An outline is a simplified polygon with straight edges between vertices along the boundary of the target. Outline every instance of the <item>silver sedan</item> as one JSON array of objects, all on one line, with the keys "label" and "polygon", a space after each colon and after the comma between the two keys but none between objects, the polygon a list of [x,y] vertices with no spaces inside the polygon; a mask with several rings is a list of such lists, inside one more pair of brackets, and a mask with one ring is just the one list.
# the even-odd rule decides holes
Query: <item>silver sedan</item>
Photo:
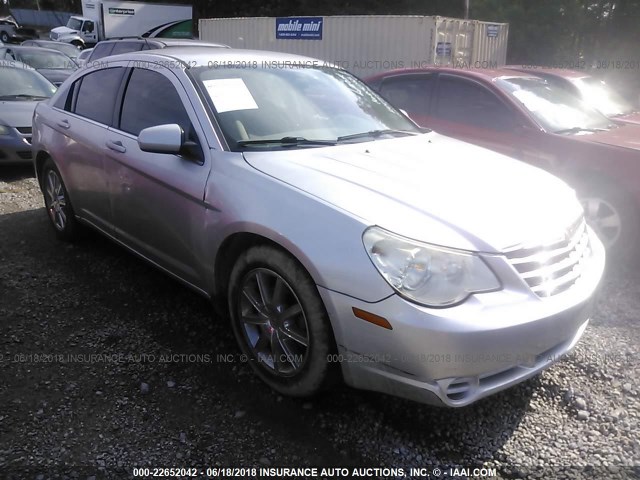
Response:
[{"label": "silver sedan", "polygon": [[34,119],[34,163],[52,225],[61,239],[74,240],[82,226],[91,226],[205,296],[224,300],[239,346],[258,376],[279,393],[296,396],[311,396],[341,377],[350,385],[440,405],[463,406],[533,376],[571,351],[585,330],[604,265],[603,245],[586,224],[574,191],[551,174],[497,154],[420,128],[354,77],[315,59],[267,52],[171,46],[162,50],[107,57],[97,67],[76,72],[48,102],[37,107]]}]

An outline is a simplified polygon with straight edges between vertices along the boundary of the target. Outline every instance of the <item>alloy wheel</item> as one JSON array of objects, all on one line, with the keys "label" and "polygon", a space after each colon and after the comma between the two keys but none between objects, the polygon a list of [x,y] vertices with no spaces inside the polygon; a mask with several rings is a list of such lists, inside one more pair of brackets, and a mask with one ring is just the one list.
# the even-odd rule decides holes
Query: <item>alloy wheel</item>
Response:
[{"label": "alloy wheel", "polygon": [[267,371],[278,376],[289,377],[294,376],[302,370],[306,362],[310,341],[308,324],[301,304],[290,285],[279,275],[270,269],[258,268],[248,272],[243,279],[237,307],[244,337],[250,350],[256,359]]}]

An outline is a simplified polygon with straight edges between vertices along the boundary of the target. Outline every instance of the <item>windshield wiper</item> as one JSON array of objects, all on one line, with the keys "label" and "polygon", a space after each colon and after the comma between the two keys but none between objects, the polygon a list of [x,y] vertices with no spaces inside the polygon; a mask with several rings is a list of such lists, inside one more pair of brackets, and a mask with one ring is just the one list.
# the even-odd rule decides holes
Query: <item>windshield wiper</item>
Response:
[{"label": "windshield wiper", "polygon": [[278,139],[267,139],[245,140],[236,141],[237,147],[243,147],[255,145],[279,145],[283,147],[308,146],[327,146],[336,145],[336,141],[332,140],[319,140],[307,139],[303,137],[293,137],[289,136]]},{"label": "windshield wiper", "polygon": [[354,139],[365,138],[369,137],[372,138],[378,138],[384,135],[407,136],[412,135],[416,135],[419,133],[409,131],[390,129],[379,129],[381,130],[376,130],[348,135],[338,137],[336,142],[341,142],[350,140]]},{"label": "windshield wiper", "polygon": [[0,100],[6,100],[23,99],[27,100],[32,99],[47,99],[51,97],[25,94],[18,94],[16,95],[8,95],[0,96]]},{"label": "windshield wiper", "polygon": [[552,133],[559,134],[571,134],[583,132],[593,132],[591,133],[598,132],[607,131],[607,128],[593,128],[577,127],[573,127],[571,128],[563,129],[555,131]]}]

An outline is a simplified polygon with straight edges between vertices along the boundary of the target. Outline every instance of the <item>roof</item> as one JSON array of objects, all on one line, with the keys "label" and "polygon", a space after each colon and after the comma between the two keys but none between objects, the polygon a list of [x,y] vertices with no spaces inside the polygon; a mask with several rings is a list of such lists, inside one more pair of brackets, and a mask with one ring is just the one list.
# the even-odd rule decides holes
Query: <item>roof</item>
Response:
[{"label": "roof", "polygon": [[538,66],[508,65],[503,68],[516,71],[529,73],[535,77],[536,73],[555,76],[568,79],[574,79],[588,77],[589,75],[582,71],[565,69],[557,67],[555,68]]},{"label": "roof", "polygon": [[56,54],[65,55],[58,50],[42,47],[36,46],[32,46],[12,45],[6,44],[2,47],[5,49],[14,51],[19,52],[43,52],[50,53],[52,52]]},{"label": "roof", "polygon": [[205,46],[170,46],[166,48],[134,52],[108,57],[113,60],[120,59],[129,59],[134,60],[138,58],[142,59],[149,56],[170,58],[180,60],[191,66],[206,66],[210,67],[232,65],[253,67],[255,62],[258,67],[266,65],[272,68],[277,68],[276,64],[288,64],[300,66],[322,66],[326,63],[319,59],[291,54],[267,51],[226,48],[212,48]]},{"label": "roof", "polygon": [[481,79],[490,81],[496,78],[513,77],[519,77],[528,78],[535,77],[534,73],[531,74],[505,68],[493,69],[466,69],[450,67],[434,66],[429,67],[408,69],[398,69],[380,73],[365,79],[368,82],[395,75],[404,74],[434,73],[434,72],[460,75],[472,78]]},{"label": "roof", "polygon": [[195,39],[181,38],[148,37],[147,37],[130,36],[126,37],[113,37],[101,41],[98,43],[110,43],[124,41],[134,41],[155,43],[164,45],[165,47],[172,46],[196,46],[226,48],[230,48],[228,45],[220,43],[208,42]]}]

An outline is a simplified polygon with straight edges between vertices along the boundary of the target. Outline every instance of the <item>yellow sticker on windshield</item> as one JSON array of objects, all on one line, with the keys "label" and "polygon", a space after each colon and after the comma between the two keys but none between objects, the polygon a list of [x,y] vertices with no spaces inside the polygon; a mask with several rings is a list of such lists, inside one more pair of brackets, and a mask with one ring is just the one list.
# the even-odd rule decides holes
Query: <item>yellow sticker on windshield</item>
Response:
[{"label": "yellow sticker on windshield", "polygon": [[218,113],[241,110],[257,109],[258,107],[251,93],[244,82],[242,78],[231,78],[229,79],[218,79],[204,80],[203,83]]}]

